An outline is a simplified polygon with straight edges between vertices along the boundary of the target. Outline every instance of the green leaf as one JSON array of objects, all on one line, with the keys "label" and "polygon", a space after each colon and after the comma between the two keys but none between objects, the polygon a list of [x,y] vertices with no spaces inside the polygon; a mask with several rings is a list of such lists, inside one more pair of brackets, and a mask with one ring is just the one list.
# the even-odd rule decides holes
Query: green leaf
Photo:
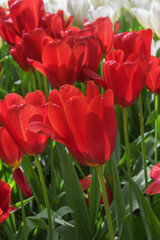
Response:
[{"label": "green leaf", "polygon": [[126,240],[132,239],[131,228],[128,221],[129,220],[125,217],[127,216],[126,212],[125,205],[121,188],[120,183],[118,172],[116,164],[115,156],[113,152],[112,159],[113,157],[112,162],[113,182],[113,187],[114,185],[113,192],[113,196],[115,209],[116,211],[117,223],[120,235],[120,239]]},{"label": "green leaf", "polygon": [[130,183],[134,191],[136,198],[138,202],[144,225],[146,232],[147,238],[148,240],[159,239],[160,233],[160,223],[154,213],[148,201],[142,193],[138,186],[137,185],[131,178],[128,174],[124,169],[125,168],[121,167],[127,179]]},{"label": "green leaf", "polygon": [[98,216],[99,203],[100,199],[100,189],[97,173],[95,168],[93,168],[92,174],[92,178],[91,183],[89,195],[89,207],[90,221],[92,228],[92,232],[93,234],[96,226],[96,220]]},{"label": "green leaf", "polygon": [[21,164],[23,168],[25,175],[29,183],[29,185],[31,188],[31,189],[34,194],[36,200],[40,209],[42,210],[43,209],[45,205],[43,193],[42,188],[40,182],[40,180],[36,172],[33,168],[30,160],[28,157],[25,157],[25,160],[24,158]]},{"label": "green leaf", "polygon": [[[61,237],[60,239],[63,240],[68,240],[75,239],[75,229],[71,227],[60,226],[56,228],[57,232],[59,233]],[[70,221],[69,224],[73,224],[73,221]]]},{"label": "green leaf", "polygon": [[[24,200],[23,199],[23,204],[24,206],[28,204],[30,201],[34,199],[34,196],[33,196],[29,198],[28,198]],[[18,203],[14,204],[17,208],[21,208],[21,202],[16,202]]]},{"label": "green leaf", "polygon": [[66,191],[66,195],[68,203],[68,205],[72,208],[74,212],[75,224],[75,235],[76,235],[74,239],[79,240],[77,239],[82,240],[82,239],[86,240],[90,240],[91,238],[90,233],[91,235],[91,230],[87,208],[87,206],[84,198],[83,195],[82,189],[76,172],[71,159],[69,159],[70,154],[67,154],[66,150],[64,146],[58,143],[56,143],[56,145],[61,162],[62,173],[64,181],[64,187]]}]

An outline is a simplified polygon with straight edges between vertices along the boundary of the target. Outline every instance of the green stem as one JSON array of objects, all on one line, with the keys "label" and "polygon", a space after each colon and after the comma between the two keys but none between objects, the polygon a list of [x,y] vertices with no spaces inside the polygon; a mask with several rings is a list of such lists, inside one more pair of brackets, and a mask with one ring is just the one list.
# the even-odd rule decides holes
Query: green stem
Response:
[{"label": "green stem", "polygon": [[130,152],[129,147],[128,132],[128,128],[127,113],[127,109],[125,108],[123,108],[123,118],[124,134],[125,139],[126,153],[127,169],[129,176],[131,176],[131,172],[130,161]]},{"label": "green stem", "polygon": [[36,89],[36,83],[34,75],[34,74],[31,70],[30,75],[31,79],[32,89],[34,92]]},{"label": "green stem", "polygon": [[144,170],[145,184],[146,189],[148,185],[147,167],[146,158],[145,142],[144,139],[144,132],[143,117],[143,112],[142,101],[142,97],[140,93],[139,98],[139,104],[140,120],[140,127],[142,142],[141,140],[142,150],[142,155]]},{"label": "green stem", "polygon": [[85,97],[86,95],[86,83],[85,82],[81,82],[81,91],[84,95]]},{"label": "green stem", "polygon": [[158,162],[158,96],[156,93],[155,98],[155,162]]},{"label": "green stem", "polygon": [[[126,153],[126,159],[127,167],[127,171],[130,177],[131,177],[131,173],[130,160],[130,152],[129,145],[128,132],[128,128],[127,113],[127,108],[123,108],[123,118],[124,134],[125,139]],[[132,225],[133,219],[133,213],[132,215],[133,210],[132,197],[132,191],[130,183],[129,184],[129,194],[130,210],[130,220]]]},{"label": "green stem", "polygon": [[50,208],[49,200],[46,186],[42,170],[38,155],[36,155],[35,158],[36,163],[40,179],[42,186],[44,196],[47,210],[48,217],[49,233],[50,238],[48,239],[53,240],[52,225],[51,213]]},{"label": "green stem", "polygon": [[48,87],[48,81],[46,77],[44,76],[43,75],[44,84],[46,97],[48,99],[49,92]]},{"label": "green stem", "polygon": [[51,206],[53,206],[54,200],[53,195],[54,197],[54,181],[55,177],[54,164],[54,156],[53,151],[54,151],[51,143],[50,159],[51,174]]},{"label": "green stem", "polygon": [[19,194],[20,198],[21,205],[22,215],[23,223],[24,235],[24,239],[27,240],[26,230],[25,215],[25,211],[23,201],[23,197],[21,189],[18,187]]},{"label": "green stem", "polygon": [[74,184],[73,169],[72,158],[70,152],[68,156],[69,164],[69,174],[70,182],[72,183],[70,187],[71,187],[72,197],[72,202],[74,210],[75,224],[75,240],[79,240],[80,239],[79,232],[80,231],[79,228],[79,219],[77,209],[76,202],[76,198],[74,188]]},{"label": "green stem", "polygon": [[[100,64],[101,73],[101,77],[104,78],[103,71],[103,66],[104,64],[103,59],[102,57]],[[102,86],[101,88],[101,94],[104,95],[105,91],[105,90]]]},{"label": "green stem", "polygon": [[41,79],[39,71],[36,70],[36,76],[38,81],[39,89],[42,90]]},{"label": "green stem", "polygon": [[104,181],[102,169],[102,165],[98,166],[96,168],[99,180],[101,192],[102,192],[103,199],[106,215],[107,222],[108,226],[109,238],[110,240],[114,240],[114,234],[112,220],[110,212],[110,209],[107,195],[106,190],[105,184]]}]

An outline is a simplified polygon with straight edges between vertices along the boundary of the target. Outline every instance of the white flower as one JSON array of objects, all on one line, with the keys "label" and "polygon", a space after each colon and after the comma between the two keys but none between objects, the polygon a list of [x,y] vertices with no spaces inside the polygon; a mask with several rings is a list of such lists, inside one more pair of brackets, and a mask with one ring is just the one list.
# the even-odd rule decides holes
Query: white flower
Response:
[{"label": "white flower", "polygon": [[154,0],[150,3],[150,7],[149,9],[139,8],[134,8],[130,9],[130,12],[136,17],[138,21],[145,29],[147,28],[151,28],[153,32],[155,32],[158,37],[160,37],[160,2],[156,0]]},{"label": "white flower", "polygon": [[91,0],[92,7],[90,9],[88,13],[88,19],[89,21],[93,21],[97,19],[97,18],[101,16],[103,17],[107,17],[107,16],[111,19],[112,23],[115,23],[119,18],[121,13],[122,1],[120,0],[111,0],[113,1],[107,0],[101,0],[97,1],[95,0]]},{"label": "white flower", "polygon": [[77,25],[82,27],[84,23],[84,19],[88,19],[88,11],[90,7],[90,5],[88,1],[86,0],[79,0],[81,1],[73,0],[68,0],[68,5],[67,3],[68,10],[71,16],[72,15],[74,18],[74,20]]},{"label": "white flower", "polygon": [[148,0],[125,0],[123,1],[123,5],[127,10],[131,10],[130,9],[135,7],[140,8],[148,9],[149,11],[150,6],[150,2],[152,1]]},{"label": "white flower", "polygon": [[119,19],[120,15],[120,9],[116,9],[111,7],[112,6],[99,6],[97,9],[89,10],[88,15],[88,20],[92,22],[93,21],[97,19],[97,18],[101,16],[103,17],[107,17],[107,16],[111,19],[112,23],[114,23]]},{"label": "white flower", "polygon": [[67,9],[67,0],[44,0],[45,10],[46,11],[52,13],[57,13],[58,10],[63,10],[64,14],[65,21],[70,15]]},{"label": "white flower", "polygon": [[6,9],[8,8],[8,0],[0,0],[0,6],[1,6]]},{"label": "white flower", "polygon": [[151,47],[151,55],[156,56],[158,51],[160,48],[160,40],[156,41],[155,42],[153,38],[152,40]]}]

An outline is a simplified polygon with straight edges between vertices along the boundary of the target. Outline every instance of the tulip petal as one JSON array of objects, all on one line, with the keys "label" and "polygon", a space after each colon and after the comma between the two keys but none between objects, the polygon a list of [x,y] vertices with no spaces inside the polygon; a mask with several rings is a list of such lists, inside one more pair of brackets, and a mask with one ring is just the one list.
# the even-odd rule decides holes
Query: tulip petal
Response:
[{"label": "tulip petal", "polygon": [[[110,155],[112,154],[115,146],[116,141],[117,125],[116,117],[114,109],[114,97],[113,93],[111,89],[108,89],[104,95],[103,99],[104,107],[103,120],[103,124],[104,130],[109,141],[111,150],[110,151]],[[108,154],[106,151],[106,157],[104,158],[108,158]]]},{"label": "tulip petal", "polygon": [[13,176],[14,179],[17,184],[20,188],[24,194],[25,196],[30,197],[33,195],[31,190],[29,186],[26,178],[24,174],[20,168],[16,168],[18,169],[14,169]]},{"label": "tulip petal", "polygon": [[157,163],[156,165],[152,167],[150,174],[151,178],[153,179],[160,180],[160,163]]},{"label": "tulip petal", "polygon": [[40,72],[47,77],[47,71],[43,64],[37,61],[27,58],[27,60],[29,64]]},{"label": "tulip petal", "polygon": [[160,181],[158,180],[155,181],[148,186],[145,191],[146,194],[151,195],[156,194],[160,194]]},{"label": "tulip petal", "polygon": [[50,123],[57,135],[57,136],[58,137],[53,139],[61,143],[67,145],[65,146],[71,145],[69,146],[75,147],[76,143],[75,143],[73,135],[68,125],[67,118],[64,109],[55,104],[49,103],[48,106],[48,116]]},{"label": "tulip petal", "polygon": [[88,107],[86,122],[87,130],[87,138],[89,153],[92,159],[94,164],[97,165],[103,164],[106,161],[105,156],[105,152],[111,153],[110,152],[110,147],[106,141],[103,127],[102,122],[103,110],[102,101],[102,97],[100,96],[96,96],[90,103]]},{"label": "tulip petal", "polygon": [[1,193],[0,202],[0,207],[3,211],[3,212],[7,211],[10,207],[11,190],[10,186],[6,183],[4,182],[3,182],[0,178],[0,195]]},{"label": "tulip petal", "polygon": [[100,95],[100,91],[98,87],[93,81],[89,81],[87,85],[87,89],[86,94],[87,102],[89,103],[95,96]]},{"label": "tulip petal", "polygon": [[78,96],[82,98],[82,99],[86,99],[85,98],[83,94],[79,89],[73,86],[67,84],[63,86],[60,88],[60,94],[64,102],[64,103],[68,102],[68,100],[75,96]]},{"label": "tulip petal", "polygon": [[[83,153],[88,153],[87,145],[86,132],[86,116],[88,104],[87,105],[86,99],[80,97],[74,96],[67,102],[65,106],[68,123],[74,137],[78,150]],[[78,112],[77,110],[78,108]]]},{"label": "tulip petal", "polygon": [[34,91],[36,92],[31,92],[27,94],[26,93],[25,99],[25,103],[30,104],[36,107],[40,105],[42,105],[46,104],[46,97],[45,95],[42,91],[38,90]]}]

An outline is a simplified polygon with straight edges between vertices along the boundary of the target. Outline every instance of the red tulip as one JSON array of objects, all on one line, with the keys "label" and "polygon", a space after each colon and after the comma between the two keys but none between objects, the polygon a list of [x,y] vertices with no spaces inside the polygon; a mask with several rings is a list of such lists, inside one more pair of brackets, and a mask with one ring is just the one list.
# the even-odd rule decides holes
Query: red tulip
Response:
[{"label": "red tulip", "polygon": [[56,90],[52,90],[49,96],[48,111],[48,118],[50,122],[50,126],[46,125],[37,122],[30,124],[29,129],[33,131],[49,135],[55,140],[65,145],[76,160],[82,164],[88,166],[97,166],[103,164],[108,161],[114,149],[115,144],[116,140],[116,128],[117,130],[116,118],[114,110],[113,94],[111,90],[108,90],[102,98],[99,89],[92,81],[87,84],[87,98],[82,94],[80,90],[70,85],[65,85],[60,88],[60,93]]},{"label": "red tulip", "polygon": [[19,149],[11,135],[8,132],[5,128],[1,127],[0,128],[0,157],[3,162],[8,165],[14,167],[13,176],[15,181],[22,191],[27,197],[31,197],[32,195],[32,193],[26,179],[24,174],[19,167],[19,165],[21,162],[23,158],[23,154],[21,150]]},{"label": "red tulip", "polygon": [[11,199],[11,190],[10,186],[7,183],[3,182],[0,178],[0,197],[1,195],[0,200],[0,224],[6,220],[9,216],[9,214],[13,211],[17,209],[16,207],[10,207]]},{"label": "red tulip", "polygon": [[29,186],[26,178],[23,172],[20,167],[16,168],[15,168],[13,172],[13,177],[16,183],[22,191],[25,196],[29,197],[33,196],[32,192]]},{"label": "red tulip", "polygon": [[35,61],[32,59],[28,59],[28,62],[35,68],[47,77],[50,82],[54,88],[58,88],[63,85],[67,83],[69,84],[73,84],[76,79],[76,78],[82,67],[83,60],[84,54],[84,43],[82,42],[73,46],[70,46],[66,41],[62,40],[53,40],[44,45],[42,52],[42,63],[37,61]]},{"label": "red tulip", "polygon": [[[131,56],[133,59],[131,62],[129,58],[127,61],[124,61],[124,52],[121,50],[116,50],[114,51],[109,53],[107,56],[103,69],[104,79],[92,72],[87,71],[88,75],[93,79],[102,87],[106,90],[111,88],[114,94],[114,102],[118,105],[125,108],[131,106],[138,96],[141,91],[142,91],[145,81],[145,75],[143,69],[142,70],[141,66],[143,63],[143,59],[139,58],[136,58],[136,54]],[[134,58],[135,55],[135,60]]]},{"label": "red tulip", "polygon": [[151,179],[155,179],[156,181],[153,182],[146,188],[145,193],[149,195],[158,194],[156,193],[160,194],[160,163],[156,164],[156,165],[152,167],[150,174]]},{"label": "red tulip", "polygon": [[[91,175],[88,175],[88,176],[80,180],[80,182],[83,192],[89,189],[91,184]],[[106,180],[105,181],[105,177],[104,180],[106,188],[107,195],[108,199],[109,205],[112,203],[113,199],[113,195],[111,190]],[[100,202],[103,202],[102,194],[101,193]],[[88,204],[89,202],[89,192],[88,194]]]},{"label": "red tulip", "polygon": [[5,8],[4,10],[1,6],[0,8],[0,35],[4,41],[5,41],[9,44],[14,45],[15,41],[15,38],[17,34],[15,29],[13,25],[13,22],[10,16],[10,14],[7,14]]},{"label": "red tulip", "polygon": [[147,78],[145,82],[146,87],[153,93],[158,94],[160,94],[160,57],[158,58],[157,58],[153,56],[151,56],[150,61],[150,70],[147,76]]},{"label": "red tulip", "polygon": [[0,127],[0,157],[2,161],[8,165],[13,167],[17,167],[19,165],[23,158],[23,154],[19,148],[17,146],[14,140],[8,132],[4,127]]},{"label": "red tulip", "polygon": [[29,63],[28,64],[27,58],[32,58],[33,60],[40,61],[41,63],[42,52],[44,39],[47,35],[44,31],[44,30],[40,28],[37,28],[27,33],[24,33],[21,38],[18,36],[15,37],[15,46],[13,46],[11,47],[10,52],[12,56],[14,59],[24,71],[30,71],[33,69]]},{"label": "red tulip", "polygon": [[[100,43],[101,47],[102,56],[106,56],[107,53],[112,49],[113,45],[113,36],[115,33],[115,32],[113,33],[113,25],[109,17],[99,17],[93,22],[88,22],[84,24],[84,30],[85,28],[89,28],[93,29],[93,35],[95,35],[98,39]],[[118,22],[116,25],[116,31],[118,31]]]},{"label": "red tulip", "polygon": [[[47,35],[44,30],[40,28],[37,28],[27,33],[24,33],[22,36],[22,42],[23,50],[25,54],[26,58],[29,57],[28,58],[33,59],[37,61],[42,61],[41,56],[42,58],[42,51],[44,44],[44,38],[48,36]],[[26,61],[28,60],[26,59]]]},{"label": "red tulip", "polygon": [[10,13],[10,15],[12,19],[14,27],[16,30],[18,35],[21,36],[22,36],[23,32],[28,32],[38,27],[39,27],[39,22],[42,15],[44,11],[44,4],[42,0],[9,0],[8,2]]},{"label": "red tulip", "polygon": [[[77,77],[77,78],[80,82],[84,82],[84,81],[88,80],[88,78],[84,71],[84,69],[89,69],[96,73],[97,73],[98,69],[101,59],[101,48],[99,42],[97,38],[93,36],[84,36],[77,38],[77,41],[80,41],[81,43],[82,39],[85,43],[85,48],[84,65],[81,71]],[[78,36],[80,36],[80,33],[78,33]]]},{"label": "red tulip", "polygon": [[44,104],[46,103],[45,94],[40,91],[36,89],[36,93],[28,93],[24,100],[20,95],[13,93],[5,96],[5,99],[0,101],[0,120],[1,124],[5,127],[12,136],[17,144],[18,147],[22,150],[24,154],[31,155],[36,155],[41,153],[44,149],[46,145],[48,139],[46,136],[42,136],[29,131],[27,127],[29,123],[35,121],[39,121],[43,122],[46,118],[46,112],[47,108]]},{"label": "red tulip", "polygon": [[15,44],[14,48],[13,45],[10,49],[10,52],[13,58],[19,65],[24,71],[28,71],[32,70],[32,68],[29,64],[27,60],[27,56],[24,51],[22,44],[22,39],[18,36],[16,36],[15,39]]},{"label": "red tulip", "polygon": [[126,61],[131,54],[134,53],[139,53],[139,56],[145,56],[148,61],[149,61],[150,57],[151,45],[152,37],[152,33],[151,29],[146,29],[148,30],[141,30],[137,32],[135,31],[120,33],[114,36],[114,48],[123,50],[124,54],[124,61]]},{"label": "red tulip", "polygon": [[43,17],[42,17],[40,26],[44,29],[46,33],[54,39],[59,38],[65,38],[66,32],[72,29],[71,25],[72,25],[73,20],[73,16],[70,16],[65,23],[64,18],[64,14],[62,10],[59,10],[56,14],[52,14],[47,12],[48,13],[43,14]]}]

